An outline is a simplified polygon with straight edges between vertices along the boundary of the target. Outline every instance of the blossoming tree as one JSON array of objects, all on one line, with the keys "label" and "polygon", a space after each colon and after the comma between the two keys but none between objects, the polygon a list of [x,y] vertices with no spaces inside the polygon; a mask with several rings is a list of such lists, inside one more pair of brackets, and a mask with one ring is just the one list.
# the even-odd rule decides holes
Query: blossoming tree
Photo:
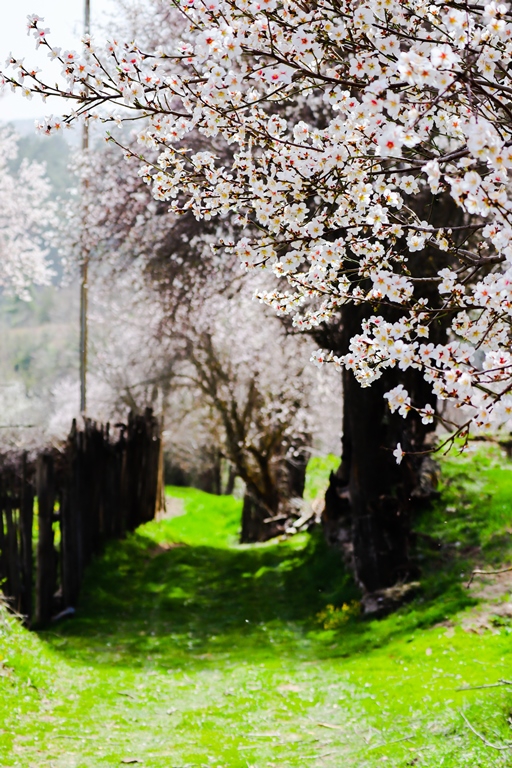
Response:
[{"label": "blossoming tree", "polygon": [[301,334],[288,334],[276,317],[271,316],[243,290],[191,302],[191,306],[183,307],[168,330],[175,344],[182,349],[182,365],[177,377],[195,394],[196,402],[208,406],[217,417],[220,449],[246,487],[242,517],[241,541],[262,541],[283,532],[290,517],[300,517],[300,507],[293,505],[303,496],[307,461],[316,446],[327,445],[325,423],[328,418],[334,421],[334,433],[339,432],[340,418],[336,418],[340,400],[339,380],[334,371],[328,372],[329,392],[325,394],[323,378],[308,362],[312,342]]},{"label": "blossoming tree", "polygon": [[[283,287],[260,294],[279,313],[290,315],[296,327],[314,330],[339,313],[345,329],[342,348],[321,349],[313,356],[318,366],[328,362],[351,371],[362,387],[383,385],[392,370],[399,373],[383,391],[391,411],[427,428],[435,417],[435,398],[450,401],[462,414],[456,425],[446,424],[460,434],[508,426],[512,415],[512,360],[510,349],[512,230],[509,173],[512,166],[512,77],[508,64],[512,50],[512,13],[505,3],[422,2],[418,0],[314,0],[180,0],[180,34],[159,50],[147,50],[132,42],[112,41],[106,49],[96,50],[89,39],[80,53],[53,48],[38,16],[29,18],[29,29],[61,66],[67,84],[62,89],[45,84],[22,62],[12,58],[2,78],[28,95],[65,96],[76,107],[64,121],[49,117],[40,128],[50,133],[79,115],[112,122],[141,117],[140,150],[141,176],[176,215],[191,210],[199,220],[236,215],[239,234],[218,246],[235,250],[246,269],[265,267],[282,279]],[[402,511],[394,504],[389,524],[378,525],[376,512],[363,535],[374,541],[387,539]],[[398,463],[409,450],[422,450],[417,426],[392,448]],[[369,587],[390,583],[398,574],[388,569],[360,576]],[[229,157],[206,148],[211,139],[227,144]],[[206,142],[198,149],[197,136]]]}]

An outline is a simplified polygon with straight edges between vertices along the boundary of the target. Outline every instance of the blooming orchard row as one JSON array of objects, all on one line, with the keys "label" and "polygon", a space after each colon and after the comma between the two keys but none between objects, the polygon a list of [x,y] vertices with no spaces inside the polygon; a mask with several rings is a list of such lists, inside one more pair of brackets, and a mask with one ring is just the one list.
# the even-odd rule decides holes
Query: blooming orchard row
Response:
[{"label": "blooming orchard row", "polygon": [[[142,118],[139,134],[141,174],[158,200],[166,201],[175,213],[192,210],[197,218],[235,217],[240,235],[217,245],[234,249],[245,268],[264,267],[285,281],[284,287],[260,295],[280,313],[291,314],[297,328],[312,328],[351,304],[367,303],[369,316],[347,350],[318,351],[314,360],[351,368],[362,385],[369,385],[388,367],[420,369],[436,395],[466,409],[467,425],[480,430],[508,425],[512,415],[512,355],[509,348],[512,307],[512,232],[510,180],[512,165],[512,78],[508,63],[512,54],[512,14],[508,5],[408,0],[318,0],[312,4],[288,0],[185,0],[176,8],[178,36],[164,50],[143,50],[134,43],[113,42],[99,51],[88,38],[81,53],[53,48],[38,16],[29,17],[29,31],[62,67],[64,87],[49,87],[23,62],[11,57],[2,79],[27,95],[64,96],[76,104],[65,123],[80,115],[119,122],[131,117]],[[427,421],[434,417],[432,408],[413,401],[401,386],[388,393],[389,406],[405,416],[412,407]],[[448,333],[439,343],[428,342],[433,328],[443,323]],[[64,122],[50,117],[40,128],[47,133],[61,128]],[[223,153],[212,150],[212,140],[227,147]]]}]

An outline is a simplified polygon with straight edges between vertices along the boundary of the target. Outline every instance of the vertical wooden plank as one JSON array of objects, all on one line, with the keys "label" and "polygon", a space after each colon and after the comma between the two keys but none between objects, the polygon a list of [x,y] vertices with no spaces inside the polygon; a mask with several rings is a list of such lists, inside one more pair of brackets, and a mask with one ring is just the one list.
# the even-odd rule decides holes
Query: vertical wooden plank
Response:
[{"label": "vertical wooden plank", "polygon": [[78,438],[77,467],[78,472],[77,483],[79,490],[79,494],[78,499],[80,511],[80,539],[83,556],[83,568],[85,569],[90,560],[91,555],[90,536],[90,527],[88,517],[89,500],[88,497],[88,468],[87,464],[88,432],[89,424],[88,420],[84,420],[84,430],[77,433]]},{"label": "vertical wooden plank", "polygon": [[76,420],[74,420],[67,442],[63,464],[63,474],[60,492],[61,497],[62,577],[63,608],[75,607],[77,603],[85,566],[84,547],[83,502],[83,434],[78,430]]},{"label": "vertical wooden plank", "polygon": [[93,423],[93,440],[91,444],[91,465],[92,469],[91,476],[91,509],[93,521],[93,554],[100,551],[105,535],[104,524],[102,512],[102,492],[104,480],[105,464],[106,457],[105,453],[104,426]]},{"label": "vertical wooden plank", "polygon": [[104,534],[107,539],[118,538],[120,535],[119,482],[120,484],[118,453],[117,446],[112,437],[110,430],[110,424],[107,423],[104,438],[104,455],[105,457],[103,469],[102,498],[101,502],[102,506],[102,515],[104,530]]},{"label": "vertical wooden plank", "polygon": [[7,585],[6,581],[8,577],[8,557],[7,550],[6,527],[4,509],[4,476],[3,471],[0,470],[0,577],[2,584],[2,592],[7,595]]},{"label": "vertical wooden plank", "polygon": [[54,464],[52,454],[44,453],[37,458],[36,483],[38,502],[38,530],[36,592],[36,625],[45,626],[51,618],[53,611],[53,597],[56,585],[56,569],[53,528],[53,516],[55,499]]},{"label": "vertical wooden plank", "polygon": [[102,543],[109,538],[110,533],[109,526],[109,521],[106,510],[106,487],[108,475],[109,465],[108,437],[107,436],[108,425],[101,425],[99,449],[99,459],[98,476],[96,481],[97,491],[98,519],[98,525],[100,541]]},{"label": "vertical wooden plank", "polygon": [[146,481],[144,512],[144,521],[148,521],[154,519],[158,504],[159,476],[160,452],[159,426],[158,421],[154,416],[152,411],[148,410],[146,414],[146,433],[145,437],[146,449],[145,473]]},{"label": "vertical wooden plank", "polygon": [[140,418],[132,412],[130,412],[128,422],[128,429],[126,451],[126,472],[125,481],[126,485],[127,517],[127,530],[132,531],[137,527],[140,504],[140,479],[141,473],[140,440]]},{"label": "vertical wooden plank", "polygon": [[20,611],[26,618],[26,622],[30,624],[33,617],[33,526],[34,504],[34,488],[30,478],[30,469],[26,453],[22,457],[20,484],[20,523],[21,545],[22,589],[22,598]]},{"label": "vertical wooden plank", "polygon": [[112,442],[110,434],[109,425],[107,425],[106,438],[106,450],[108,458],[105,469],[104,488],[104,496],[103,500],[105,521],[105,526],[108,538],[115,538],[119,535],[117,531],[118,525],[118,515],[115,506],[116,502],[115,493],[116,482],[118,482],[117,461],[115,446]]},{"label": "vertical wooden plank", "polygon": [[120,538],[124,537],[128,529],[129,511],[129,497],[128,464],[128,439],[126,433],[127,430],[123,427],[116,447],[118,472],[119,478],[118,490],[119,498],[119,525],[118,534]]},{"label": "vertical wooden plank", "polygon": [[155,456],[155,445],[153,439],[153,418],[151,409],[147,409],[145,414],[144,427],[144,473],[143,477],[144,481],[144,495],[141,513],[141,522],[149,521],[153,517],[156,498],[156,464],[154,460]]},{"label": "vertical wooden plank", "polygon": [[164,444],[163,437],[164,425],[163,418],[161,424],[159,424],[158,445],[158,458],[157,481],[157,493],[156,498],[157,498],[154,516],[156,517],[157,514],[165,512],[165,489],[164,466],[164,449],[163,451]]},{"label": "vertical wooden plank", "polygon": [[70,478],[67,470],[60,492],[60,506],[61,514],[60,518],[61,532],[61,563],[62,597],[62,608],[75,607],[78,597],[80,585],[80,566],[78,554],[78,537],[76,507],[72,505],[69,484]]},{"label": "vertical wooden plank", "polygon": [[84,567],[89,564],[95,551],[97,542],[97,510],[95,504],[95,482],[96,478],[95,451],[95,444],[94,425],[90,419],[86,419],[83,433],[81,434],[82,440],[80,456],[81,470],[81,488],[82,534],[84,558]]},{"label": "vertical wooden plank", "polygon": [[[18,517],[15,513],[14,506],[14,490],[13,485],[14,477],[13,473],[9,472],[9,479],[8,492],[5,499],[6,536],[7,558],[8,565],[7,572],[7,592],[12,608],[18,613],[21,608],[21,569],[19,548],[18,541],[19,532],[18,527]],[[5,491],[7,489],[4,483]]]}]

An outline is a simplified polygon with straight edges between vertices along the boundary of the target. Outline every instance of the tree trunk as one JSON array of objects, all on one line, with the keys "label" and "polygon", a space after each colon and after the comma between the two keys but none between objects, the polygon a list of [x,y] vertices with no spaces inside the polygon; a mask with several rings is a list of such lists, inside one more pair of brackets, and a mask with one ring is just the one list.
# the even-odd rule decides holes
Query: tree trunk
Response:
[{"label": "tree trunk", "polygon": [[[416,404],[423,405],[429,402],[434,405],[432,393],[421,375],[415,369],[404,372],[392,368],[369,387],[363,389],[349,370],[343,372],[343,423],[342,461],[339,470],[331,475],[323,518],[325,533],[331,541],[341,544],[351,559],[357,580],[365,591],[372,592],[415,577],[418,571],[410,555],[410,520],[412,503],[420,478],[422,457],[408,454],[398,466],[392,452],[399,441],[404,451],[416,452],[424,450],[425,440],[433,426],[422,424],[420,418],[411,412],[406,419],[390,412],[384,394],[399,383],[403,384]],[[367,308],[350,306],[346,310],[342,319],[341,349],[345,351],[352,336],[359,331]]]},{"label": "tree trunk", "polygon": [[284,532],[284,525],[288,517],[286,514],[279,514],[277,510],[274,512],[270,511],[264,503],[248,490],[245,494],[243,502],[240,539],[241,543],[247,543],[264,542]]},{"label": "tree trunk", "polygon": [[370,389],[362,389],[349,371],[345,377],[345,393],[346,401],[344,429],[350,446],[348,460],[348,493],[352,515],[352,535],[354,566],[357,578],[368,592],[394,585],[399,581],[406,581],[414,575],[415,569],[411,562],[409,550],[410,513],[409,500],[414,484],[414,474],[413,461],[407,457],[399,467],[392,454],[393,449],[400,440],[404,449],[413,448],[413,440],[405,439],[406,425],[397,423],[397,419],[386,412],[387,406],[382,393],[388,389],[382,382]]},{"label": "tree trunk", "polygon": [[242,514],[241,543],[262,542],[284,533],[291,517],[297,514],[290,502],[298,498],[302,498],[304,493],[308,456],[306,450],[298,448],[292,458],[282,455],[278,463],[274,455],[274,463],[262,460],[260,466],[261,471],[260,482],[249,482],[247,476]]},{"label": "tree trunk", "polygon": [[305,450],[301,451],[297,450],[292,458],[288,458],[286,462],[286,493],[289,498],[302,498],[304,494],[306,478],[306,473],[309,456],[309,452]]},{"label": "tree trunk", "polygon": [[252,543],[268,539],[267,532],[268,525],[263,522],[270,517],[268,510],[250,493],[246,492],[244,496],[241,523],[241,532],[240,539],[241,543]]}]

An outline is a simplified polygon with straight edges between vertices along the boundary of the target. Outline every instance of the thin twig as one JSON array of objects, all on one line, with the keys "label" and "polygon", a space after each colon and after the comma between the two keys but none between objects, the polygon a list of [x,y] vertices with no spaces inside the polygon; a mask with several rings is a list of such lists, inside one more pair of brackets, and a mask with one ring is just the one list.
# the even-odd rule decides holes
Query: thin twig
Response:
[{"label": "thin twig", "polygon": [[413,739],[416,735],[414,734],[406,736],[376,745],[368,747],[368,751],[386,747],[390,745],[409,740]]},{"label": "thin twig", "polygon": [[490,742],[481,734],[474,728],[467,718],[463,712],[460,713],[462,717],[470,729],[487,747],[500,751],[504,751],[512,749],[512,744],[508,745],[495,745]]},{"label": "thin twig", "polygon": [[470,587],[475,576],[478,575],[496,575],[512,571],[512,566],[503,569],[487,571],[476,569],[472,572],[471,576],[466,586],[466,589]]},{"label": "thin twig", "polygon": [[490,684],[485,684],[477,686],[470,686],[460,687],[454,690],[459,691],[465,691],[485,689],[499,687],[503,686],[512,685],[512,681],[508,681],[501,678],[498,682]]}]

